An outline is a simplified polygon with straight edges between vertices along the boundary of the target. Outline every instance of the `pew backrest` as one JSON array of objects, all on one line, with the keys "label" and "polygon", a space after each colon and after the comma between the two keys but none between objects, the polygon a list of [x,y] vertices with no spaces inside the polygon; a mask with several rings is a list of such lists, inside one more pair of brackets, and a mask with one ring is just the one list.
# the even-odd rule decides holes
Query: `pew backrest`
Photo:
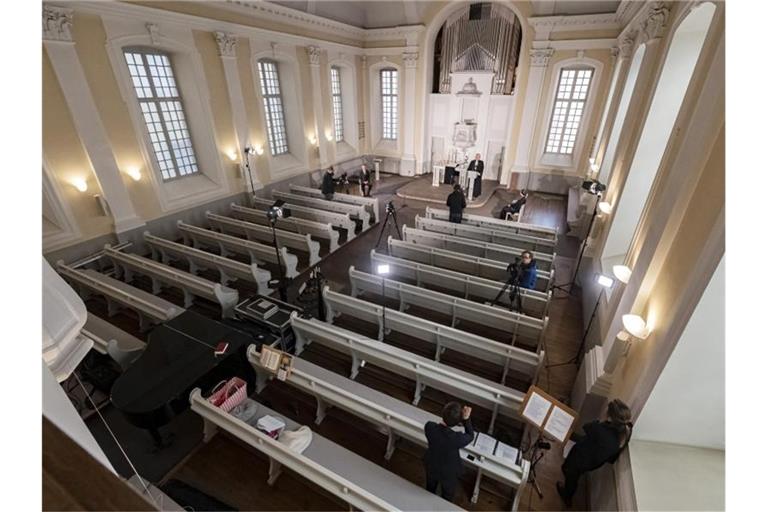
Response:
[{"label": "pew backrest", "polygon": [[415,225],[418,229],[478,240],[522,249],[551,254],[555,252],[555,242],[551,240],[514,233],[507,231],[459,223],[453,223],[436,219],[429,219],[416,215],[415,220]]},{"label": "pew backrest", "polygon": [[[298,218],[293,216],[286,219],[282,218],[277,220],[275,225],[277,229],[294,232],[300,234],[308,234],[315,238],[328,240],[329,244],[329,251],[332,252],[339,248],[339,233],[333,229],[331,224]],[[233,216],[239,220],[243,220],[262,225],[269,226],[270,222],[265,211],[253,209],[239,205],[231,202],[230,207]]]},{"label": "pew backrest", "polygon": [[[372,197],[367,197],[341,193],[334,193],[334,201],[364,206],[372,217],[375,223],[379,221],[379,215],[378,198]],[[325,198],[319,189],[290,184],[289,188],[291,192],[298,194],[316,198]]]},{"label": "pew backrest", "polygon": [[[289,203],[284,205],[291,210],[292,216],[318,222],[329,223],[338,228],[346,230],[347,234],[347,240],[352,240],[355,236],[356,223],[349,214],[343,214]],[[273,205],[274,201],[260,198],[253,198],[253,205],[265,210],[269,208]]]},{"label": "pew backrest", "polygon": [[[462,223],[495,229],[501,229],[516,233],[528,235],[540,238],[550,239],[556,242],[558,237],[558,229],[546,226],[499,219],[481,215],[462,213]],[[449,220],[449,214],[448,210],[431,207],[427,207],[425,213],[425,217],[440,220]]]},{"label": "pew backrest", "polygon": [[371,216],[364,206],[335,201],[335,199],[330,201],[323,198],[315,198],[297,194],[277,191],[272,191],[273,198],[283,200],[289,205],[300,206],[350,215],[351,218],[360,220],[362,224],[362,230],[367,230],[370,226],[370,222]]}]

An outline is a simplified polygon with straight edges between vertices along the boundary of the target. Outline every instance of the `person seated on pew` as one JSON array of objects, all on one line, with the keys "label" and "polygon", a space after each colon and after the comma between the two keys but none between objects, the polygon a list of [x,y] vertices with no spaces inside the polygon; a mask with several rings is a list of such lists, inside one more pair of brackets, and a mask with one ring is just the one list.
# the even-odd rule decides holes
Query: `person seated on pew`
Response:
[{"label": "person seated on pew", "polygon": [[461,223],[463,210],[466,206],[466,200],[459,184],[455,184],[453,187],[453,192],[448,196],[446,204],[449,208],[449,221],[455,223]]},{"label": "person seated on pew", "polygon": [[528,192],[527,190],[522,190],[518,198],[509,203],[502,208],[499,218],[502,220],[507,220],[507,214],[518,214],[527,200]]},{"label": "person seated on pew", "polygon": [[531,252],[526,250],[521,253],[521,262],[520,269],[519,286],[523,288],[530,289],[535,288],[537,277],[536,261]]},{"label": "person seated on pew", "polygon": [[[452,501],[454,496],[462,468],[462,463],[459,450],[472,442],[475,434],[470,418],[472,409],[468,406],[461,406],[458,402],[452,401],[444,406],[442,412],[442,422],[439,424],[431,421],[426,423],[424,429],[428,443],[428,447],[423,459],[426,472],[426,489],[430,492],[437,494],[438,484],[441,489],[440,495],[447,501]],[[451,428],[459,424],[463,423],[464,433],[455,431]]]},{"label": "person seated on pew", "polygon": [[631,411],[625,403],[618,399],[614,399],[608,404],[607,415],[607,421],[594,421],[583,425],[584,435],[574,432],[571,437],[575,442],[561,468],[565,481],[564,485],[557,481],[556,485],[558,493],[565,503],[570,507],[581,475],[599,468],[607,462],[614,463],[628,443],[631,437],[633,425],[631,421]]},{"label": "person seated on pew", "polygon": [[326,200],[332,200],[335,192],[334,172],[333,168],[328,168],[323,176],[321,187],[321,191],[324,196]]},{"label": "person seated on pew", "polygon": [[372,188],[371,172],[367,168],[366,164],[362,164],[361,169],[359,176],[361,192],[364,197],[370,197],[370,195]]}]

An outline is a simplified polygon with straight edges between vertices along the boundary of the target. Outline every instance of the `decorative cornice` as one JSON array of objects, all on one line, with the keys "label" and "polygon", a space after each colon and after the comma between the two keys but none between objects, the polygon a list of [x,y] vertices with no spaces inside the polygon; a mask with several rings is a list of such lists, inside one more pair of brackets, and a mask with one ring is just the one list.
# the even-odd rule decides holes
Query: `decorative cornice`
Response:
[{"label": "decorative cornice", "polygon": [[220,31],[215,31],[213,35],[217,43],[219,51],[219,55],[223,57],[236,57],[237,38],[234,34]]},{"label": "decorative cornice", "polygon": [[73,10],[68,8],[57,7],[46,4],[43,5],[42,24],[43,39],[51,41],[59,41],[72,42],[71,28],[73,21]]},{"label": "decorative cornice", "polygon": [[529,51],[530,59],[530,67],[546,67],[548,64],[550,59],[554,52],[554,49],[550,48],[546,48],[542,49],[532,49]]},{"label": "decorative cornice", "polygon": [[666,3],[658,1],[653,3],[648,12],[645,19],[642,24],[642,33],[644,41],[651,41],[659,38],[663,35],[666,23],[669,17],[670,9]]},{"label": "decorative cornice", "polygon": [[145,26],[150,36],[151,42],[155,45],[159,43],[159,39],[161,36],[160,30],[158,25],[154,23],[146,23]]},{"label": "decorative cornice", "polygon": [[618,57],[619,53],[619,48],[617,47],[613,47],[609,50],[611,51],[611,56],[614,60]]},{"label": "decorative cornice", "polygon": [[309,62],[311,66],[320,66],[320,47],[312,45],[306,47],[307,54],[309,58]]},{"label": "decorative cornice", "polygon": [[602,14],[545,16],[527,18],[527,23],[533,28],[537,35],[537,39],[541,37],[547,38],[549,33],[567,31],[607,30],[620,29],[622,25],[615,12]]},{"label": "decorative cornice", "polygon": [[416,52],[406,52],[401,55],[406,68],[415,68],[418,63],[418,58],[419,54]]},{"label": "decorative cornice", "polygon": [[619,43],[619,54],[621,58],[628,58],[632,55],[632,51],[634,47],[635,43],[635,32],[631,32],[626,35],[620,38]]}]

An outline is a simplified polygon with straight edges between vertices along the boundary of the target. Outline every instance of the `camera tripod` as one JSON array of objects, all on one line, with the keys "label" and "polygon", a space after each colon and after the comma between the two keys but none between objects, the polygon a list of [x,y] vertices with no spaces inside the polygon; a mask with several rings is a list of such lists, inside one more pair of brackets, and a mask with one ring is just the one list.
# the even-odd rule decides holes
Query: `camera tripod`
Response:
[{"label": "camera tripod", "polygon": [[[386,204],[386,216],[384,221],[382,224],[377,242],[375,246],[378,249],[380,243],[383,235],[388,225],[392,222],[395,228],[398,238],[398,239],[402,240],[400,229],[398,224],[397,219],[396,211],[394,205],[391,201]],[[387,250],[388,253],[388,247]]]},{"label": "camera tripod", "polygon": [[519,281],[519,270],[515,270],[510,275],[506,282],[491,303],[492,306],[496,306],[507,289],[509,289],[510,306],[509,307],[510,311],[516,311],[519,313],[523,313],[522,304],[522,300],[520,292]]},{"label": "camera tripod", "polygon": [[297,300],[308,305],[312,304],[314,297],[317,301],[317,318],[323,321],[325,320],[325,312],[322,294],[325,278],[320,269],[319,265],[317,265],[311,269],[309,278],[306,283],[306,285]]},{"label": "camera tripod", "polygon": [[535,442],[532,444],[525,450],[526,454],[530,453],[530,467],[527,481],[532,484],[532,486],[536,491],[540,499],[544,496],[537,480],[536,467],[546,453],[551,447],[550,443],[544,440],[543,434],[540,431]]}]

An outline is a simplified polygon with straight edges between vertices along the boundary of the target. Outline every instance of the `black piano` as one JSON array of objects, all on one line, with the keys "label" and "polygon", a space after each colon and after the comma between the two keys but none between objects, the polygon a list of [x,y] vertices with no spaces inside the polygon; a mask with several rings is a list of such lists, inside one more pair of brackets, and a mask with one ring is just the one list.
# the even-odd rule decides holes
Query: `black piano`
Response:
[{"label": "black piano", "polygon": [[[257,334],[250,325],[248,330],[236,328],[238,322],[228,321],[229,325],[210,319],[189,310],[175,318],[153,329],[149,334],[147,347],[142,354],[114,383],[111,393],[111,401],[132,425],[149,430],[158,448],[164,445],[159,429],[190,406],[189,395],[192,389],[199,387],[207,394],[220,381],[237,376],[247,381],[249,394],[255,390],[255,374],[246,356],[247,347],[252,344],[259,346],[265,342],[271,342],[272,338],[267,333]],[[215,351],[220,342],[229,343],[226,352],[216,356]]]}]

